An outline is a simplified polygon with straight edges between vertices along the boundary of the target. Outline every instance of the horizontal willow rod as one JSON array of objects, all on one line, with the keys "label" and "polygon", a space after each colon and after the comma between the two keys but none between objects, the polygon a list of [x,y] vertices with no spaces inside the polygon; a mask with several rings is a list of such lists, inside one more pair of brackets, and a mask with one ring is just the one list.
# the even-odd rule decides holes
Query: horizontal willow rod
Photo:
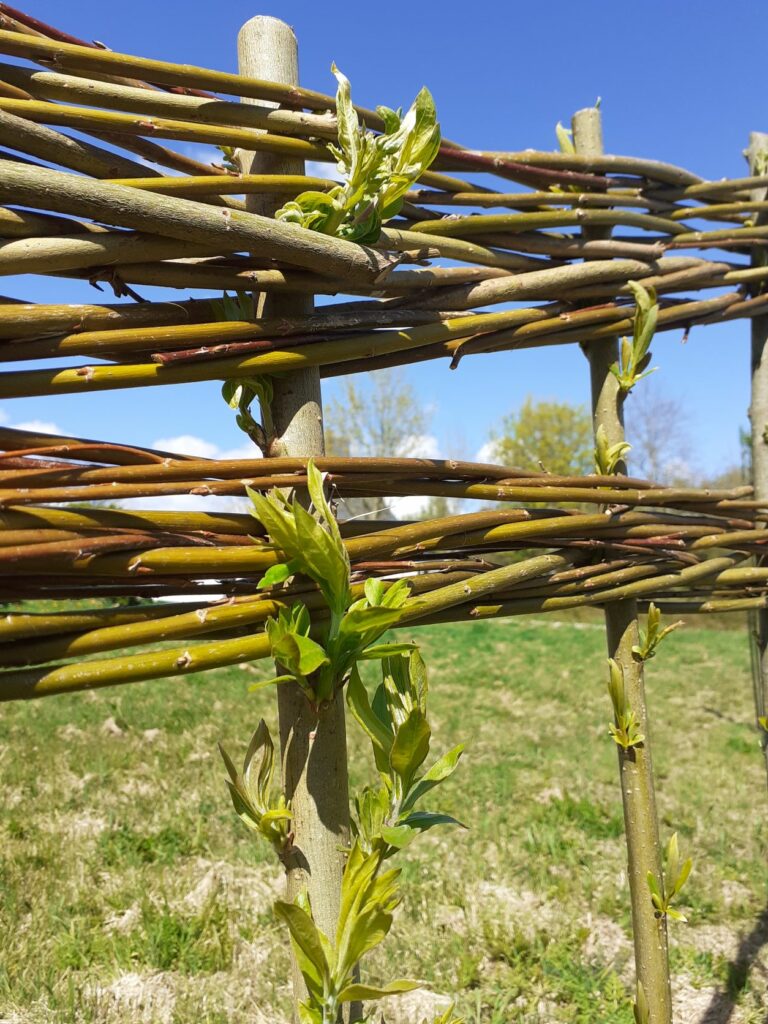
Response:
[{"label": "horizontal willow rod", "polygon": [[0,109],[0,143],[45,161],[102,179],[120,176],[131,178],[144,177],[148,169],[135,161],[87,142],[71,138],[42,125],[36,124],[24,117]]},{"label": "horizontal willow rod", "polygon": [[618,174],[628,174],[667,184],[689,186],[710,185],[697,175],[684,169],[668,163],[648,159],[609,154],[597,154],[593,155],[525,150],[526,151],[488,153],[487,155],[538,167],[555,168],[563,168],[600,173],[607,172]]},{"label": "horizontal willow rod", "polygon": [[[372,305],[364,310],[335,313],[336,306],[320,307],[315,313],[292,318],[267,318],[256,321],[199,322],[206,316],[202,313],[192,322],[137,328],[116,326],[110,330],[83,331],[59,336],[0,343],[0,359],[21,359],[54,358],[74,354],[106,357],[135,352],[169,351],[208,347],[212,351],[237,342],[287,338],[295,335],[304,338],[334,331],[348,331],[368,327],[410,326],[436,322],[457,317],[462,314],[420,309],[389,308]],[[209,307],[208,317],[213,316],[212,304],[203,300],[198,304]],[[140,310],[149,304],[140,304],[132,308]],[[0,311],[0,336],[2,332],[2,315]]]},{"label": "horizontal willow rod", "polygon": [[164,262],[119,262],[103,270],[82,268],[65,271],[55,270],[54,274],[109,281],[116,279],[124,283],[192,290],[243,292],[247,290],[302,292],[334,295],[338,293],[403,297],[426,290],[437,292],[464,282],[475,282],[509,275],[506,271],[493,268],[468,267],[430,268],[396,271],[389,275],[376,287],[349,284],[343,280],[292,270],[238,269],[239,261],[230,266],[210,259],[191,258]]},{"label": "horizontal willow rod", "polygon": [[0,79],[23,89],[34,97],[127,112],[157,115],[238,127],[247,127],[298,135],[337,138],[336,117],[331,115],[306,114],[300,111],[279,109],[262,106],[148,90],[104,81],[30,69],[0,62]]},{"label": "horizontal willow rod", "polygon": [[[452,309],[466,309],[502,302],[546,298],[559,298],[561,294],[587,285],[609,281],[625,281],[701,266],[702,261],[694,257],[669,257],[647,263],[627,259],[601,260],[531,271],[440,292],[441,308]],[[436,299],[430,296],[417,303],[422,308],[430,308]]]},{"label": "horizontal willow rod", "polygon": [[[448,217],[435,220],[419,221],[417,228],[420,233],[457,237],[465,237],[499,231],[524,232],[536,228],[581,226],[586,225],[629,226],[661,231],[667,234],[684,236],[689,230],[675,221],[649,214],[593,209],[578,209],[574,210],[549,210],[540,212],[504,214],[485,214],[457,217]],[[0,108],[15,101],[0,100]]]},{"label": "horizontal willow rod", "polygon": [[218,210],[184,199],[156,195],[120,186],[82,179],[66,173],[0,161],[0,201],[12,201],[39,208],[89,217],[113,224],[198,243],[241,247],[267,257],[356,283],[375,283],[392,264],[372,249],[247,212],[228,209]]},{"label": "horizontal willow rod", "polygon": [[209,299],[196,299],[182,302],[150,302],[134,304],[97,305],[14,303],[0,302],[0,339],[44,338],[74,331],[121,329],[136,326],[154,325],[159,326],[210,322],[214,314],[214,308]]},{"label": "horizontal willow rod", "polygon": [[85,221],[79,221],[46,213],[34,213],[30,211],[0,207],[0,238],[28,238],[32,237],[79,233],[107,233],[110,229],[105,226]]},{"label": "horizontal willow rod", "polygon": [[198,195],[234,195],[254,193],[295,195],[306,190],[325,191],[335,186],[337,182],[324,178],[299,175],[251,174],[236,176],[211,175],[131,178],[113,178],[109,183],[170,195],[192,198]]},{"label": "horizontal willow rod", "polygon": [[[51,669],[0,672],[0,701],[24,699],[171,676],[177,676],[269,657],[270,650],[268,638],[262,634],[254,637],[241,638],[98,661],[92,661]],[[485,574],[494,578],[469,590],[464,589],[469,583],[453,584],[427,595],[410,599],[406,607],[407,621],[450,608],[465,602],[473,596],[485,596],[495,587],[564,567],[572,562],[570,556],[544,555]]]},{"label": "horizontal willow rod", "polygon": [[237,378],[257,373],[274,373],[341,360],[353,359],[385,352],[401,352],[420,345],[472,335],[479,329],[488,330],[514,323],[517,318],[516,311],[460,317],[451,321],[382,334],[378,332],[334,341],[315,343],[302,349],[268,353],[247,358],[223,359],[201,364],[195,363],[176,366],[145,364],[122,366],[86,366],[73,369],[21,371],[0,374],[0,399],[38,394],[75,393],[118,388],[173,384],[191,381]]},{"label": "horizontal willow rod", "polygon": [[[0,276],[24,273],[37,273],[44,274],[86,268],[102,267],[117,264],[143,263],[150,260],[174,260],[189,256],[204,256],[220,252],[225,248],[221,243],[208,245],[155,235],[130,232],[107,232],[99,234],[77,235],[59,235],[49,238],[36,237],[0,242]],[[233,242],[229,251],[236,252],[240,246]]]},{"label": "horizontal willow rod", "polygon": [[[322,111],[335,108],[332,97],[314,91],[224,72],[219,72],[187,65],[181,65],[49,40],[36,39],[0,30],[0,52],[30,59],[54,68],[130,76],[160,84],[208,89],[233,95],[270,101]],[[369,126],[378,128],[382,123],[377,113],[365,111]]]},{"label": "horizontal willow rod", "polygon": [[[504,207],[520,208],[558,206],[635,207],[639,208],[669,210],[675,209],[677,204],[661,200],[644,197],[639,189],[631,189],[607,192],[565,192],[539,191],[512,193],[474,191],[470,192],[438,192],[417,188],[407,194],[407,200],[420,206],[445,205],[463,205],[481,208]],[[687,212],[697,208],[686,207]]]},{"label": "horizontal willow rod", "polygon": [[105,131],[117,134],[149,135],[154,138],[205,143],[215,145],[234,146],[331,163],[333,159],[325,146],[285,135],[277,135],[252,129],[159,117],[143,117],[31,100],[16,100],[0,96],[0,110],[7,112],[37,123],[61,126],[83,131]]}]

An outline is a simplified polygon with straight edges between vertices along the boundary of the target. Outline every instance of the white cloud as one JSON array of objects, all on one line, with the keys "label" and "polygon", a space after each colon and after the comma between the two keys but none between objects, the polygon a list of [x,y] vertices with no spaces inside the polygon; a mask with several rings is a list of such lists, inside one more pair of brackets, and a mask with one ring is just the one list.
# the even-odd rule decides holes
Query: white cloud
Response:
[{"label": "white cloud", "polygon": [[218,446],[202,438],[192,435],[186,434],[168,438],[159,438],[153,442],[152,447],[160,450],[182,455],[204,458],[215,458],[218,451]]},{"label": "white cloud", "polygon": [[262,453],[253,442],[249,441],[237,447],[230,449],[222,449],[214,443],[195,435],[186,434],[168,438],[159,438],[153,442],[152,447],[175,454],[185,455],[194,457],[224,460],[245,459],[256,459],[262,457]]},{"label": "white cloud", "polygon": [[36,419],[27,420],[27,421],[14,422],[12,416],[4,409],[0,407],[0,424],[14,429],[25,430],[32,432],[49,434],[60,435],[65,433],[59,425],[55,422]]},{"label": "white cloud", "polygon": [[421,434],[412,436],[408,438],[401,444],[397,454],[398,457],[406,457],[432,459],[436,459],[441,458],[440,451],[440,446],[437,437],[432,434]]},{"label": "white cloud", "polygon": [[476,454],[475,461],[485,463],[496,463],[499,459],[498,446],[498,442],[491,440],[482,445]]},{"label": "white cloud", "polygon": [[61,435],[63,432],[60,426],[54,422],[34,419],[28,421],[20,422],[12,425],[17,429],[49,434]]}]

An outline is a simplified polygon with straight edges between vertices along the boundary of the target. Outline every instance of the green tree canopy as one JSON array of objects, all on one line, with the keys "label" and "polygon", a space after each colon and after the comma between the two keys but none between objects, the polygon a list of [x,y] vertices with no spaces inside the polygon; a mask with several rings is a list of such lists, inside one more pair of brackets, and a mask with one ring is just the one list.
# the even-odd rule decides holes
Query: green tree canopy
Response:
[{"label": "green tree canopy", "polygon": [[499,463],[534,471],[544,470],[555,475],[584,475],[594,472],[594,446],[590,413],[586,406],[563,402],[535,400],[529,395],[518,411],[506,417],[494,441],[494,456]]}]

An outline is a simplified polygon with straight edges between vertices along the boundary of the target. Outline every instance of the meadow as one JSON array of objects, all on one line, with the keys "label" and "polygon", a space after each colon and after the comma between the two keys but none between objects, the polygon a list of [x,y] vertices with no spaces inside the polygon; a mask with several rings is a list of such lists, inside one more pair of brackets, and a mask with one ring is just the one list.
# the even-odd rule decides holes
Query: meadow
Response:
[{"label": "meadow", "polygon": [[[269,850],[236,820],[226,790],[217,739],[239,760],[260,716],[275,725],[274,693],[247,691],[266,668],[244,665],[198,676],[4,706],[0,718],[0,763],[3,781],[0,866],[0,1018],[19,1024],[267,1024],[287,1023],[290,1001],[288,954],[270,904],[281,893],[281,873]],[[440,808],[464,821],[468,829],[430,833],[403,854],[405,898],[390,939],[369,964],[370,975],[422,978],[418,992],[386,1003],[386,1024],[420,1024],[453,998],[468,1024],[555,1022],[631,1024],[632,951],[615,746],[608,734],[610,704],[605,688],[604,634],[597,614],[574,621],[535,618],[414,629],[429,665],[435,752],[464,741],[468,748],[457,773],[439,790]],[[684,900],[688,923],[670,923],[677,1024],[764,1024],[768,1019],[768,820],[764,767],[753,726],[748,652],[744,631],[706,628],[697,623],[673,634],[647,669],[662,836],[678,831],[682,850],[696,861]],[[369,745],[352,720],[348,732],[353,788],[370,777]]]}]

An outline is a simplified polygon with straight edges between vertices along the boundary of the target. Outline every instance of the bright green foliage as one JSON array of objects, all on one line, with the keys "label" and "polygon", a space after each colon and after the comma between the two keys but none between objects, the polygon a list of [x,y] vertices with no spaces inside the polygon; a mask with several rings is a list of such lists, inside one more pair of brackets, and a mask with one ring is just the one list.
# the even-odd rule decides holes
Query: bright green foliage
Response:
[{"label": "bright green foliage", "polygon": [[394,911],[400,901],[397,885],[400,871],[396,869],[380,872],[382,857],[381,851],[366,854],[357,842],[352,847],[342,880],[341,907],[334,943],[314,923],[306,897],[294,904],[278,901],[274,909],[288,926],[295,955],[308,991],[308,999],[300,1007],[300,1024],[336,1024],[340,1007],[345,1003],[376,999],[408,991],[419,986],[417,981],[397,980],[383,986],[366,985],[355,982],[356,967],[362,957],[381,943],[391,928]]},{"label": "bright green foliage", "polygon": [[[261,376],[227,380],[222,386],[222,396],[231,408],[237,410],[236,419],[237,426],[265,453],[273,433],[273,428],[270,410],[273,396],[273,386],[270,376]],[[256,421],[251,412],[251,407],[255,399],[259,400],[263,424]]]},{"label": "bright green foliage", "polygon": [[762,730],[768,733],[768,716],[759,716],[758,719],[758,724]]},{"label": "bright green foliage", "polygon": [[427,718],[428,681],[426,667],[418,651],[414,650],[407,655],[388,657],[382,661],[382,679],[371,702],[358,672],[353,669],[347,692],[347,700],[351,711],[370,739],[382,786],[377,789],[367,786],[356,800],[357,821],[353,822],[358,842],[366,852],[380,850],[387,857],[409,844],[419,833],[443,824],[461,824],[448,815],[415,809],[419,800],[454,772],[464,748],[462,743],[440,758],[422,775],[417,774],[430,752],[431,731]]},{"label": "bright green foliage", "polygon": [[636,305],[632,340],[621,338],[619,362],[612,365],[611,370],[618,382],[622,394],[628,394],[640,380],[656,370],[646,370],[651,358],[649,348],[654,335],[659,309],[654,290],[645,288],[637,282],[629,281],[628,285],[633,293]]},{"label": "bright green foliage", "polygon": [[555,131],[559,147],[561,152],[567,154],[575,154],[576,150],[573,140],[573,132],[565,127],[560,121],[556,126]]},{"label": "bright green foliage", "polygon": [[216,147],[222,154],[222,166],[227,170],[239,175],[241,170],[236,158],[236,148],[228,145],[221,145]]},{"label": "bright green foliage", "polygon": [[647,878],[651,899],[658,918],[664,917],[679,921],[686,922],[687,918],[680,912],[672,907],[673,902],[682,889],[690,874],[693,865],[692,858],[687,858],[681,865],[677,833],[673,833],[669,841],[666,850],[666,861],[662,880],[657,879],[654,873],[649,870]]},{"label": "bright green foliage", "polygon": [[614,723],[609,725],[609,731],[616,744],[622,747],[625,751],[642,743],[645,736],[639,732],[634,712],[629,706],[627,701],[623,669],[614,659],[609,659],[609,672],[608,691],[612,702],[614,713]]},{"label": "bright green foliage", "polygon": [[365,244],[373,243],[378,239],[383,222],[397,215],[402,207],[406,192],[431,164],[440,147],[440,131],[432,96],[426,88],[422,88],[405,116],[386,107],[378,107],[377,111],[384,121],[384,131],[377,135],[361,126],[352,102],[350,81],[333,64],[331,69],[339,82],[336,99],[338,130],[338,146],[328,145],[346,182],[326,192],[306,191],[275,213],[276,219],[300,225],[305,228]]},{"label": "bright green foliage", "polygon": [[657,649],[662,640],[672,632],[684,624],[681,619],[661,629],[661,620],[662,616],[660,611],[652,601],[648,607],[646,631],[640,631],[640,644],[632,647],[632,653],[635,659],[644,662],[654,657]]},{"label": "bright green foliage", "polygon": [[635,1024],[649,1024],[650,1020],[650,1011],[647,999],[642,983],[637,981],[637,991],[636,1000],[633,1006],[633,1013]]},{"label": "bright green foliage", "polygon": [[609,445],[605,428],[602,423],[596,431],[595,440],[595,468],[597,473],[603,475],[612,475],[616,473],[620,464],[631,449],[631,445],[624,441],[619,442],[613,445]]},{"label": "bright green foliage", "polygon": [[[444,1013],[434,1018],[433,1024],[466,1024],[465,1019],[454,1015],[455,1006],[453,1003]],[[422,1024],[429,1024],[426,1020]]]},{"label": "bright green foliage", "polygon": [[252,737],[244,759],[242,774],[238,770],[220,743],[219,748],[229,775],[227,782],[235,811],[248,827],[265,837],[282,857],[289,842],[291,812],[282,794],[273,792],[274,758],[274,747],[269,730],[262,719]]},{"label": "bright green foliage", "polygon": [[409,594],[409,584],[403,579],[389,586],[376,579],[366,580],[363,598],[353,601],[350,585],[350,563],[336,521],[324,494],[322,476],[310,459],[307,468],[308,488],[312,504],[308,512],[295,497],[290,500],[276,490],[265,496],[249,489],[253,513],[266,529],[273,542],[288,557],[288,561],[272,567],[259,583],[263,587],[281,583],[299,573],[312,579],[319,587],[331,615],[316,631],[318,640],[309,637],[312,627],[308,610],[300,601],[265,622],[273,657],[287,672],[268,682],[296,681],[314,705],[331,699],[338,688],[342,687],[357,660],[380,658],[411,649],[413,644],[375,644],[383,633],[398,621]]},{"label": "bright green foliage", "polygon": [[[236,421],[238,427],[266,454],[273,432],[271,413],[271,405],[273,397],[273,388],[271,378],[265,375],[261,376],[227,380],[222,385],[222,396],[231,408],[237,410]],[[217,320],[224,322],[252,322],[254,317],[252,298],[245,293],[237,293],[234,297],[225,292],[221,299],[211,301],[211,305]],[[257,398],[260,404],[262,423],[257,422],[251,412],[251,406]]]},{"label": "bright green foliage", "polygon": [[502,464],[537,471],[543,469],[555,475],[586,475],[594,470],[594,453],[591,416],[585,406],[549,401],[535,401],[528,396],[516,413],[503,419],[500,436],[495,439],[495,459]]}]

